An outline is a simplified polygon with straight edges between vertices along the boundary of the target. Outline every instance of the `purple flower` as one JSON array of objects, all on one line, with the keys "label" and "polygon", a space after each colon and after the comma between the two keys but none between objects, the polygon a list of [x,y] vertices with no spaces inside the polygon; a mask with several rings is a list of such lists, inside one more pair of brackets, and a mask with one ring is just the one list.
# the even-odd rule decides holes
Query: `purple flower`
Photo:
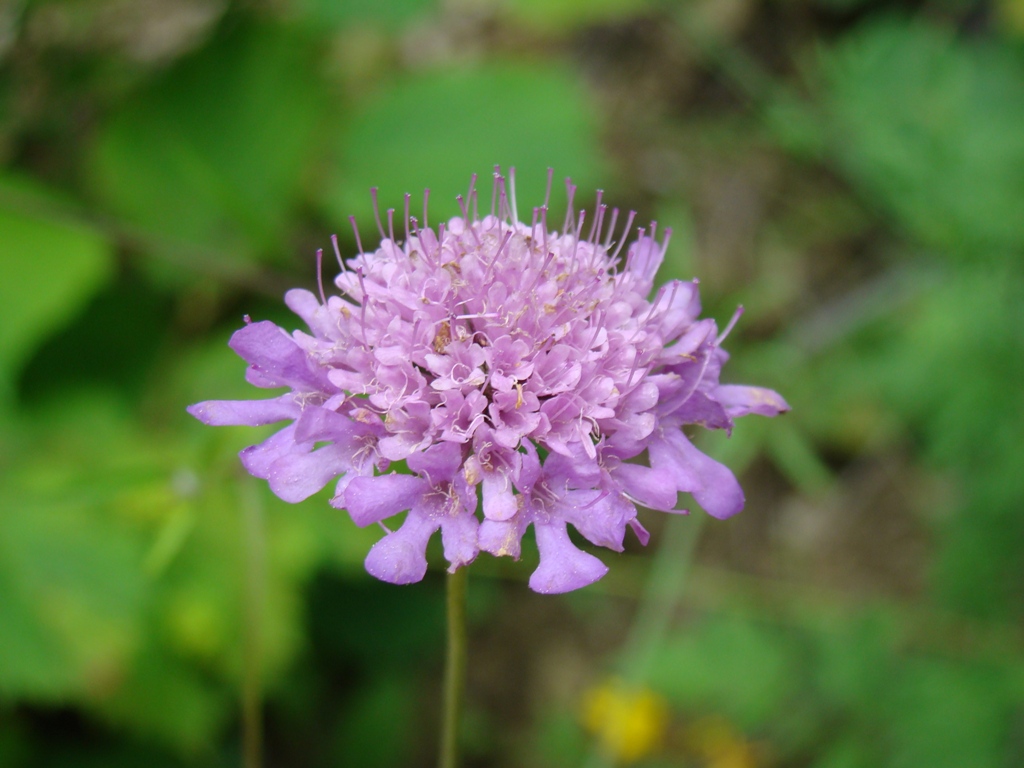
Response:
[{"label": "purple flower", "polygon": [[[208,401],[189,407],[190,414],[211,425],[256,425],[291,422],[267,440],[240,453],[244,466],[286,501],[299,502],[338,478],[332,505],[347,510],[356,525],[380,524],[387,532],[366,557],[367,571],[393,584],[419,581],[425,573],[427,540],[439,530],[451,572],[472,562],[480,551],[519,558],[523,533],[532,525],[541,558],[529,585],[540,593],[566,592],[594,582],[608,570],[599,559],[573,545],[567,526],[595,545],[621,551],[627,527],[645,544],[649,536],[637,519],[636,505],[676,512],[678,492],[689,493],[711,516],[727,518],[743,508],[743,493],[729,469],[700,452],[682,431],[686,424],[730,430],[733,418],[751,413],[772,416],[789,409],[778,393],[761,388],[718,384],[726,357],[715,321],[701,318],[697,282],[669,281],[650,297],[670,232],[659,241],[655,224],[640,230],[619,259],[633,219],[631,214],[616,243],[616,214],[598,201],[595,219],[584,236],[585,212],[570,214],[561,233],[548,230],[545,206],[533,210],[530,224],[519,221],[503,177],[495,173],[496,215],[469,215],[478,202],[472,189],[462,215],[432,230],[406,214],[404,240],[394,237],[392,210],[379,248],[343,262],[335,283],[342,295],[318,298],[306,290],[289,290],[285,302],[310,328],[290,335],[270,322],[249,322],[231,338],[230,346],[249,363],[247,380],[260,388],[289,388],[287,394],[256,401]],[[404,511],[405,519],[392,531],[384,522]],[[409,472],[389,472],[390,463],[404,460]]]}]

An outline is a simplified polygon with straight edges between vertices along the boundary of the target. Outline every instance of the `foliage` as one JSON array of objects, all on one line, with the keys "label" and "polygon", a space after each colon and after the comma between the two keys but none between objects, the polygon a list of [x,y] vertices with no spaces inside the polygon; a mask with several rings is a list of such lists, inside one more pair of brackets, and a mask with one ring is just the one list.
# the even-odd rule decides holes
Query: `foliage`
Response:
[{"label": "foliage", "polygon": [[[367,188],[379,185],[384,209],[430,186],[433,210],[450,212],[474,170],[486,201],[492,165],[517,165],[520,201],[542,200],[548,165],[586,190],[607,183],[618,204],[676,224],[673,270],[699,273],[713,315],[726,319],[739,301],[748,308],[731,341],[736,377],[777,387],[795,408],[781,425],[744,424],[715,454],[748,469],[748,511],[730,522],[707,527],[682,605],[667,603],[645,683],[672,707],[664,748],[638,765],[918,766],[1007,766],[1024,761],[1024,664],[1018,626],[1024,613],[1024,413],[1019,392],[1024,373],[1024,59],[1014,2],[991,14],[971,3],[930,0],[909,16],[905,5],[838,0],[677,4],[647,0],[476,3],[174,0],[156,16],[106,0],[41,0],[0,8],[0,670],[0,765],[238,765],[239,688],[257,680],[264,691],[268,765],[428,765],[441,638],[439,578],[405,591],[370,583],[361,560],[377,532],[358,529],[320,496],[293,508],[244,478],[234,454],[256,437],[234,429],[204,430],[185,416],[184,405],[212,397],[246,397],[241,366],[224,345],[244,313],[289,324],[278,299],[286,287],[315,284],[313,253],[338,229],[345,254],[356,248],[346,218],[355,213],[365,239],[375,227]],[[474,564],[470,751],[477,766],[583,764],[589,751],[579,698],[613,662],[652,559],[629,551],[610,582],[575,600],[539,602],[488,558]]]}]

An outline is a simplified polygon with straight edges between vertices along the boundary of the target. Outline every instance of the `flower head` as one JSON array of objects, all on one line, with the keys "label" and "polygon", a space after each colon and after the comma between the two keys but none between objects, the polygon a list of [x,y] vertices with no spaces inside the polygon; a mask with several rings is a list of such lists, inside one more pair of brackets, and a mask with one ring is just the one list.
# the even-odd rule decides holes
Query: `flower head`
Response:
[{"label": "flower head", "polygon": [[[569,524],[594,545],[621,551],[627,527],[645,544],[649,536],[637,519],[636,505],[676,512],[678,492],[688,492],[709,514],[723,519],[741,510],[744,496],[732,472],[696,449],[682,430],[687,424],[730,430],[733,418],[751,413],[771,416],[789,409],[781,396],[767,389],[719,384],[719,371],[727,358],[714,320],[701,318],[697,282],[670,281],[651,296],[655,274],[665,255],[669,233],[658,239],[656,225],[640,230],[626,246],[632,214],[616,243],[616,212],[599,203],[585,235],[586,212],[570,213],[562,232],[548,230],[546,206],[534,209],[530,225],[518,220],[513,197],[496,171],[493,213],[476,216],[476,194],[460,200],[464,213],[433,230],[406,214],[404,240],[394,237],[392,210],[379,248],[342,262],[335,283],[342,295],[326,298],[298,289],[287,292],[285,301],[310,329],[289,334],[271,322],[250,322],[234,334],[229,345],[248,362],[247,381],[259,387],[290,390],[266,401],[206,401],[188,408],[191,415],[212,426],[291,423],[262,443],[241,451],[243,465],[287,502],[302,501],[338,477],[332,505],[346,510],[357,525],[382,524],[387,532],[370,551],[365,566],[376,578],[395,583],[419,582],[426,570],[426,542],[439,530],[451,572],[472,562],[480,551],[519,558],[523,533],[532,525],[541,559],[529,583],[538,593],[566,592],[594,582],[608,570],[598,558],[575,547],[567,533]],[[407,511],[401,526],[390,531],[383,521]],[[388,470],[403,460],[409,473]]]}]

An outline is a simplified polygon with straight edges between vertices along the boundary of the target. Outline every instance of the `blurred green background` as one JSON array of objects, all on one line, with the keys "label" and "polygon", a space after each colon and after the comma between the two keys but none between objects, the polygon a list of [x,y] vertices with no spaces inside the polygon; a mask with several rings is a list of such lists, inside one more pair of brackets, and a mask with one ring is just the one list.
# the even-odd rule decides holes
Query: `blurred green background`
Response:
[{"label": "blurred green background", "polygon": [[743,419],[730,441],[713,435],[706,448],[741,471],[749,502],[742,516],[702,526],[692,563],[684,555],[699,528],[647,513],[654,549],[600,554],[613,570],[600,584],[564,598],[535,596],[524,585],[531,566],[481,558],[472,568],[467,768],[607,765],[589,696],[622,670],[656,702],[651,743],[626,756],[640,766],[844,768],[1024,766],[1024,0],[752,0],[8,0],[0,5],[0,766],[240,766],[262,722],[264,765],[303,768],[432,765],[443,641],[443,579],[439,570],[412,588],[377,584],[361,568],[375,533],[357,529],[320,496],[292,508],[240,471],[236,451],[262,438],[258,430],[201,427],[183,409],[200,399],[254,396],[226,342],[244,313],[296,327],[279,299],[288,287],[315,285],[314,253],[335,231],[352,254],[351,213],[372,242],[371,185],[388,208],[430,186],[433,223],[455,212],[454,196],[497,164],[517,166],[520,211],[542,200],[548,165],[582,189],[675,229],[664,278],[700,276],[707,312],[723,321],[743,303],[725,380],[777,387],[795,409],[779,421]]}]

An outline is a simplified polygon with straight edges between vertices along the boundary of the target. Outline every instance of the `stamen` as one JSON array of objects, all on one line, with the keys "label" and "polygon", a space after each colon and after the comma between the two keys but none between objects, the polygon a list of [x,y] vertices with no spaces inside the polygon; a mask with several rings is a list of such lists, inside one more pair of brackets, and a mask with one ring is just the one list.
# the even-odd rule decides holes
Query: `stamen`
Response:
[{"label": "stamen", "polygon": [[[542,248],[545,253],[548,252],[548,229],[547,218],[548,210],[547,203],[541,208],[541,220],[543,236]],[[550,191],[550,177],[549,179],[549,193]]]},{"label": "stamen", "polygon": [[429,228],[428,217],[428,202],[430,191],[428,187],[424,190],[423,213],[424,228]]},{"label": "stamen", "polygon": [[[477,228],[470,225],[468,209],[465,198],[460,193],[456,198],[458,204],[464,220],[466,224],[466,228],[472,235],[478,248],[482,247],[482,242],[476,229]],[[469,193],[473,195],[473,188],[471,183]],[[474,183],[476,178],[474,174]]]},{"label": "stamen", "polygon": [[379,212],[378,190],[377,186],[370,189],[373,203],[374,218],[382,241],[386,236],[382,226],[381,219]]},{"label": "stamen", "polygon": [[744,307],[739,304],[733,315],[726,327],[716,339],[716,346],[719,346],[727,337],[734,327],[737,322],[744,312]]},{"label": "stamen", "polygon": [[358,229],[355,216],[353,215],[349,217],[350,224],[351,224],[356,241],[358,252],[361,256],[364,253]]},{"label": "stamen", "polygon": [[573,222],[575,217],[573,209],[573,204],[576,186],[571,183],[571,179],[567,177],[565,181],[566,182],[567,196],[567,211],[565,220],[562,228],[564,232],[568,232],[570,226]]},{"label": "stamen", "polygon": [[509,209],[504,176],[498,174],[498,211],[499,227],[501,222],[509,217]]},{"label": "stamen", "polygon": [[332,233],[331,238],[332,246],[341,272],[344,273],[346,269],[341,255],[337,235]]},{"label": "stamen", "polygon": [[410,223],[410,205],[411,195],[407,192],[404,196],[404,216],[405,244],[408,245],[410,238],[410,231],[409,227]]},{"label": "stamen", "polygon": [[509,172],[509,194],[511,209],[512,220],[514,223],[518,223],[516,203],[515,178],[515,167],[510,165]]},{"label": "stamen", "polygon": [[388,227],[388,232],[392,245],[396,243],[394,233],[393,220],[395,209],[390,207],[387,211]]},{"label": "stamen", "polygon": [[580,211],[577,225],[573,233],[573,247],[572,254],[570,258],[570,269],[569,278],[575,276],[578,268],[578,261],[577,254],[580,238],[586,215],[586,209]]},{"label": "stamen", "polygon": [[592,233],[588,240],[595,247],[600,240],[603,228],[605,216],[607,212],[608,206],[602,203],[598,208],[595,220],[595,225],[593,229],[596,229],[596,238],[593,232]]},{"label": "stamen", "polygon": [[317,279],[321,304],[326,305],[327,303],[324,290],[322,272],[323,250],[324,249],[317,249],[316,256],[316,263]]},{"label": "stamen", "polygon": [[613,259],[617,259],[622,248],[626,240],[633,221],[636,215],[636,211],[630,211],[623,231],[623,235],[612,257]]},{"label": "stamen", "polygon": [[445,223],[443,222],[438,226],[437,239],[437,246],[436,263],[440,265],[443,264],[443,246],[445,231]]},{"label": "stamen", "polygon": [[491,216],[496,216],[496,208],[498,200],[498,181],[500,177],[500,165],[495,165],[493,173],[492,195]]},{"label": "stamen", "polygon": [[[633,264],[633,259],[638,251],[639,253],[639,248],[631,253],[627,251],[627,258],[624,267],[626,271],[632,270]],[[644,227],[638,228],[637,241],[642,240],[646,231]]]},{"label": "stamen", "polygon": [[593,240],[598,224],[600,220],[601,202],[603,194],[603,190],[597,189],[596,194],[595,211],[597,212],[591,226],[591,228],[588,234],[587,241],[593,244],[595,240]]},{"label": "stamen", "polygon": [[603,244],[604,248],[607,250],[611,243],[614,235],[615,226],[618,218],[619,212],[619,208],[613,208],[608,230],[606,238]]},{"label": "stamen", "polygon": [[549,167],[548,171],[546,189],[543,208],[547,209],[549,205],[553,179],[554,171],[553,167]]},{"label": "stamen", "polygon": [[464,212],[464,217],[468,226],[469,222],[468,209],[469,204],[472,204],[475,199],[476,192],[475,187],[478,177],[475,172],[471,177],[469,188],[466,196],[467,206]]}]

